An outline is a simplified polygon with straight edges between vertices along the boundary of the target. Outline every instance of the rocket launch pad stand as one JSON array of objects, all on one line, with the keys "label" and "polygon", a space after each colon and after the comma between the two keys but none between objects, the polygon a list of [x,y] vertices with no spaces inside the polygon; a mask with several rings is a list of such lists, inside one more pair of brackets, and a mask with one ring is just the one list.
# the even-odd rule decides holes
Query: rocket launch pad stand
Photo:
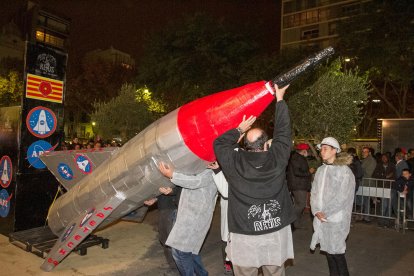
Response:
[{"label": "rocket launch pad stand", "polygon": [[[58,238],[55,234],[53,234],[49,227],[40,227],[12,233],[9,236],[9,242],[19,247],[28,252],[30,252],[42,258],[46,258],[49,252],[56,242]],[[102,238],[95,235],[90,235],[72,251],[75,252],[82,256],[87,255],[87,248],[96,245],[101,245],[102,248],[105,249],[109,247],[109,239]]]}]

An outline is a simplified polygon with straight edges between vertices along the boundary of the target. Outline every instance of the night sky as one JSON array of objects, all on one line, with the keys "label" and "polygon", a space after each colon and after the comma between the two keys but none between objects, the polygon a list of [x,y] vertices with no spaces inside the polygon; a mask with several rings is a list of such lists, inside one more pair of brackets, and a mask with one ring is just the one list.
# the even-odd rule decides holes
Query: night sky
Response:
[{"label": "night sky", "polygon": [[[41,5],[48,9],[67,16],[72,19],[70,37],[69,60],[75,61],[83,56],[85,52],[96,49],[105,49],[111,46],[132,55],[138,61],[142,53],[142,44],[146,33],[160,30],[167,24],[185,14],[193,14],[197,12],[203,12],[230,23],[242,26],[245,25],[260,26],[258,36],[265,52],[275,51],[279,50],[280,18],[280,1],[274,0],[207,0],[203,1],[189,0],[154,0],[150,1],[118,0],[37,0]],[[0,25],[4,25],[25,1],[21,0],[0,0],[1,5],[0,14]]]}]

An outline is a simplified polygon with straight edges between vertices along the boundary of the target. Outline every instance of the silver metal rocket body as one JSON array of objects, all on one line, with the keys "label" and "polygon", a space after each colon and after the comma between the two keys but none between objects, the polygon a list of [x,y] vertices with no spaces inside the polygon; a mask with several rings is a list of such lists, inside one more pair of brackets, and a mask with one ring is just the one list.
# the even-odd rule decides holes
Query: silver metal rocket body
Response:
[{"label": "silver metal rocket body", "polygon": [[[159,195],[159,187],[172,186],[171,182],[159,173],[158,166],[159,161],[166,162],[176,170],[188,174],[195,174],[203,171],[207,163],[215,158],[212,145],[217,136],[232,128],[236,127],[246,113],[259,116],[274,98],[269,82],[260,81],[205,97],[189,103],[166,115],[149,126],[120,148],[111,149],[49,152],[39,157],[68,191],[53,203],[48,214],[48,225],[59,238],[49,253],[41,267],[44,271],[50,271],[55,267],[92,232],[98,227],[102,227],[131,213],[143,205],[144,201]],[[326,48],[288,71],[276,77],[273,82],[281,87],[292,81],[298,76],[312,68],[334,52],[332,48]],[[39,124],[39,129],[46,124],[43,117]]]},{"label": "silver metal rocket body", "polygon": [[[180,107],[153,123],[129,141],[122,147],[116,149],[105,158],[97,159],[97,164],[92,164],[94,172],[85,176],[78,174],[77,183],[71,186],[56,172],[63,158],[72,158],[77,152],[69,154],[64,152],[60,157],[53,152],[45,154],[41,159],[64,186],[68,188],[68,192],[61,196],[52,206],[48,216],[49,226],[55,234],[60,235],[73,220],[89,213],[98,205],[115,197],[122,201],[98,227],[104,226],[128,214],[143,205],[144,201],[158,195],[160,187],[173,185],[159,171],[157,167],[158,161],[167,162],[177,170],[183,173],[194,174],[202,171],[207,163],[193,153],[185,143],[177,125],[177,119]],[[241,103],[241,106],[234,106],[234,110],[226,110],[230,106],[227,102],[221,103],[214,102],[217,98],[212,98],[205,102],[203,107],[209,110],[198,110],[198,105],[189,113],[184,113],[190,116],[194,113],[203,113],[207,120],[200,120],[201,124],[214,125],[214,128],[205,128],[217,132],[215,128],[224,122],[217,122],[211,117],[214,112],[222,112],[216,106],[220,106],[225,112],[236,113],[241,111],[246,106],[250,109],[249,105],[258,100],[254,93],[253,100],[242,95],[240,99],[235,99],[233,103]],[[303,61],[288,71],[277,76],[273,81],[281,87],[288,84],[297,77],[315,66],[334,53],[333,47],[328,47]],[[198,124],[198,118],[188,117],[190,121],[195,120],[193,126],[184,131],[207,135],[197,131],[205,127]],[[263,95],[259,91],[266,90],[263,83],[248,85],[258,95]],[[69,170],[63,166],[64,173],[70,177]],[[244,86],[233,90],[245,91]],[[82,171],[85,167],[86,162],[79,167]],[[223,114],[223,118],[227,118],[229,114]]]},{"label": "silver metal rocket body", "polygon": [[[60,235],[72,220],[88,210],[116,195],[126,199],[104,221],[99,227],[102,227],[124,216],[142,206],[145,200],[159,195],[159,187],[172,186],[171,182],[159,173],[157,166],[159,160],[169,160],[179,172],[188,173],[201,172],[205,167],[206,163],[190,151],[185,145],[177,126],[177,109],[158,120],[149,126],[123,146],[114,150],[107,160],[94,169],[94,173],[84,177],[72,188],[58,199],[51,208],[48,216],[49,226],[56,235]],[[47,153],[42,159],[50,168],[57,167],[59,162],[53,161],[57,164],[49,164]]]}]

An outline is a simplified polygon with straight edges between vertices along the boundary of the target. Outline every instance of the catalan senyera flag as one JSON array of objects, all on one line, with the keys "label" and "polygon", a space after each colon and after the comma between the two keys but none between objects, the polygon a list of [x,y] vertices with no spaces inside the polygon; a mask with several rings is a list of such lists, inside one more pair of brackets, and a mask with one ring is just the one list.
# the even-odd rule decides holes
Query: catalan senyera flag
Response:
[{"label": "catalan senyera flag", "polygon": [[63,99],[63,81],[61,81],[32,74],[28,73],[26,83],[26,98],[30,98],[40,100],[54,102],[58,103],[62,103]]}]

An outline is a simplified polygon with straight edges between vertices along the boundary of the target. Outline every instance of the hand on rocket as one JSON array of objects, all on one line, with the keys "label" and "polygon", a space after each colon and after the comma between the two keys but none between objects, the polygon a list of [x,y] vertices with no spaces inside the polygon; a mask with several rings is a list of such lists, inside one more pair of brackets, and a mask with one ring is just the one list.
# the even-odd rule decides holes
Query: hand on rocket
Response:
[{"label": "hand on rocket", "polygon": [[280,89],[278,88],[277,84],[274,84],[275,91],[275,95],[277,102],[283,100],[284,95],[286,91],[289,86],[289,85],[286,86]]},{"label": "hand on rocket", "polygon": [[170,179],[172,178],[173,173],[173,169],[169,166],[163,162],[160,162],[159,167],[158,167],[160,171],[162,174]]},{"label": "hand on rocket", "polygon": [[256,120],[256,116],[251,115],[247,120],[245,115],[244,114],[242,122],[239,125],[237,129],[238,129],[241,135],[245,135],[243,134],[250,129],[252,125],[255,121]]},{"label": "hand on rocket", "polygon": [[159,193],[160,192],[165,195],[169,195],[168,194],[172,193],[173,189],[170,187],[160,187],[159,189]]},{"label": "hand on rocket", "polygon": [[144,201],[144,204],[148,206],[152,206],[156,201],[157,203],[157,198],[154,198]]}]

